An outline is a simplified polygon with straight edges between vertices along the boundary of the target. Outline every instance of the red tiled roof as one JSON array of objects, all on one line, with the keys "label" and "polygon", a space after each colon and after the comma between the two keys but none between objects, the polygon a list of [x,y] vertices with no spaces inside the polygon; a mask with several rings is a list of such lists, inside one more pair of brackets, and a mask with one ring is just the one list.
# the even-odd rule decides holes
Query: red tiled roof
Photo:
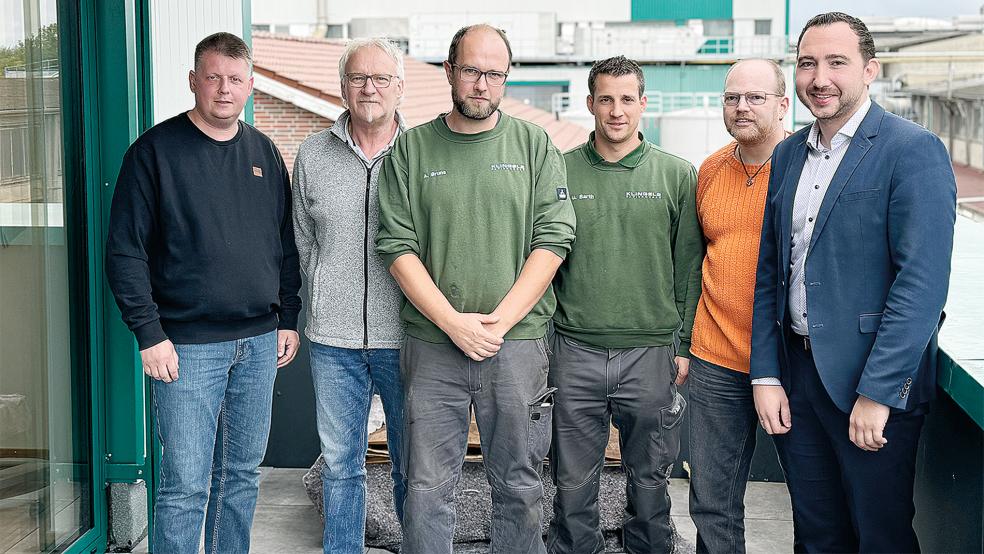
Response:
[{"label": "red tiled roof", "polygon": [[[341,106],[340,80],[338,74],[338,61],[344,49],[345,41],[311,38],[289,37],[257,32],[252,35],[255,72],[279,81]],[[400,111],[410,126],[422,124],[451,109],[450,88],[442,68],[407,57],[404,61],[406,78],[404,96]],[[573,123],[557,120],[551,113],[510,98],[504,98],[500,105],[502,110],[512,116],[530,121],[544,128],[556,146],[563,152],[587,140],[589,130]]]}]

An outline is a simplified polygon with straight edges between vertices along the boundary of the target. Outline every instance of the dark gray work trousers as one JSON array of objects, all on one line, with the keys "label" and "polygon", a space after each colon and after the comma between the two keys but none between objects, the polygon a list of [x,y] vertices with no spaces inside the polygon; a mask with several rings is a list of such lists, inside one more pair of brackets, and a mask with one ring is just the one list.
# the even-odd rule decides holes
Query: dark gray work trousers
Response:
[{"label": "dark gray work trousers", "polygon": [[404,539],[401,550],[404,554],[451,554],[455,526],[454,487],[459,477],[466,451],[470,412],[474,408],[487,477],[492,490],[491,552],[505,554],[541,554],[546,552],[542,537],[543,511],[543,489],[540,473],[550,442],[553,403],[552,392],[547,386],[548,361],[545,340],[506,340],[497,354],[481,362],[470,360],[453,344],[436,344],[409,337],[401,353],[405,400],[404,460],[407,485],[403,525]]},{"label": "dark gray work trousers", "polygon": [[608,349],[591,346],[554,332],[551,336],[550,386],[557,388],[551,461],[553,479],[557,489],[547,547],[551,554],[604,552],[604,539],[599,523],[598,493],[605,449],[608,443],[610,422],[619,430],[622,464],[626,472],[627,513],[623,525],[623,546],[629,554],[667,553],[672,550],[672,528],[670,522],[670,499],[667,488],[669,475],[679,452],[681,423],[686,403],[674,384],[677,373],[673,346]]}]

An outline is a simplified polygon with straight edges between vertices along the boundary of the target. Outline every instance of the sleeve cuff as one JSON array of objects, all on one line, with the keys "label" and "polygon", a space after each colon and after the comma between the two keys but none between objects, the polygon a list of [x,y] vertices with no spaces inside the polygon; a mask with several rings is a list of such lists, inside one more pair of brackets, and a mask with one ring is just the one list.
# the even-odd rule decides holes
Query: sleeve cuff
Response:
[{"label": "sleeve cuff", "polygon": [[159,318],[154,320],[132,330],[137,340],[139,350],[144,350],[169,339],[161,326]]},{"label": "sleeve cuff", "polygon": [[551,252],[556,255],[562,260],[565,260],[569,250],[569,248],[565,248],[553,245],[539,245],[533,247],[532,250],[542,249]]},{"label": "sleeve cuff", "polygon": [[771,386],[782,386],[780,379],[775,377],[762,377],[762,378],[751,379],[751,384],[754,386],[758,385]]},{"label": "sleeve cuff", "polygon": [[383,262],[385,267],[389,268],[398,258],[406,254],[417,254],[414,250],[410,248],[406,248],[393,253],[379,254],[381,259]]},{"label": "sleeve cuff", "polygon": [[689,358],[691,356],[690,352],[691,346],[691,341],[685,341],[681,340],[680,345],[678,349],[677,356],[681,357],[685,357]]},{"label": "sleeve cuff", "polygon": [[281,312],[279,315],[278,330],[288,330],[297,331],[298,323],[298,312],[294,311],[289,312]]}]

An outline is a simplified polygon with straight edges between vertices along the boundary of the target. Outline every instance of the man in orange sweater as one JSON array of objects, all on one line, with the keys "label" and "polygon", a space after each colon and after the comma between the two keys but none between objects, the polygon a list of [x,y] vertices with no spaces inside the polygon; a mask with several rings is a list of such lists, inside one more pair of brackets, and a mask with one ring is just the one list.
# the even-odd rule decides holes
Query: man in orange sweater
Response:
[{"label": "man in orange sweater", "polygon": [[697,209],[707,246],[702,268],[702,293],[693,326],[690,369],[691,429],[690,437],[691,470],[690,513],[698,531],[697,552],[745,553],[743,499],[755,442],[757,420],[749,377],[749,366],[753,297],[759,244],[773,148],[787,136],[782,121],[789,106],[782,69],[772,60],[750,59],[737,62],[728,72],[722,97],[724,123],[735,140],[705,159],[698,174]]}]

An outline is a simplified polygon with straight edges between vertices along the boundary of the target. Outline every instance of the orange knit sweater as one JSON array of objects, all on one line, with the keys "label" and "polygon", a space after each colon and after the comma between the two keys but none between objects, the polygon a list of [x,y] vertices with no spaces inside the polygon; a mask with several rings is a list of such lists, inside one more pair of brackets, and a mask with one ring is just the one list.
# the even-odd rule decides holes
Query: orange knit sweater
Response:
[{"label": "orange knit sweater", "polygon": [[702,292],[693,327],[691,353],[706,361],[745,373],[749,372],[751,330],[754,288],[762,222],[771,166],[771,161],[756,175],[752,186],[746,186],[747,178],[759,168],[755,165],[743,165],[734,157],[736,143],[732,142],[706,159],[700,167],[697,188],[697,209],[707,246],[702,268]]}]

